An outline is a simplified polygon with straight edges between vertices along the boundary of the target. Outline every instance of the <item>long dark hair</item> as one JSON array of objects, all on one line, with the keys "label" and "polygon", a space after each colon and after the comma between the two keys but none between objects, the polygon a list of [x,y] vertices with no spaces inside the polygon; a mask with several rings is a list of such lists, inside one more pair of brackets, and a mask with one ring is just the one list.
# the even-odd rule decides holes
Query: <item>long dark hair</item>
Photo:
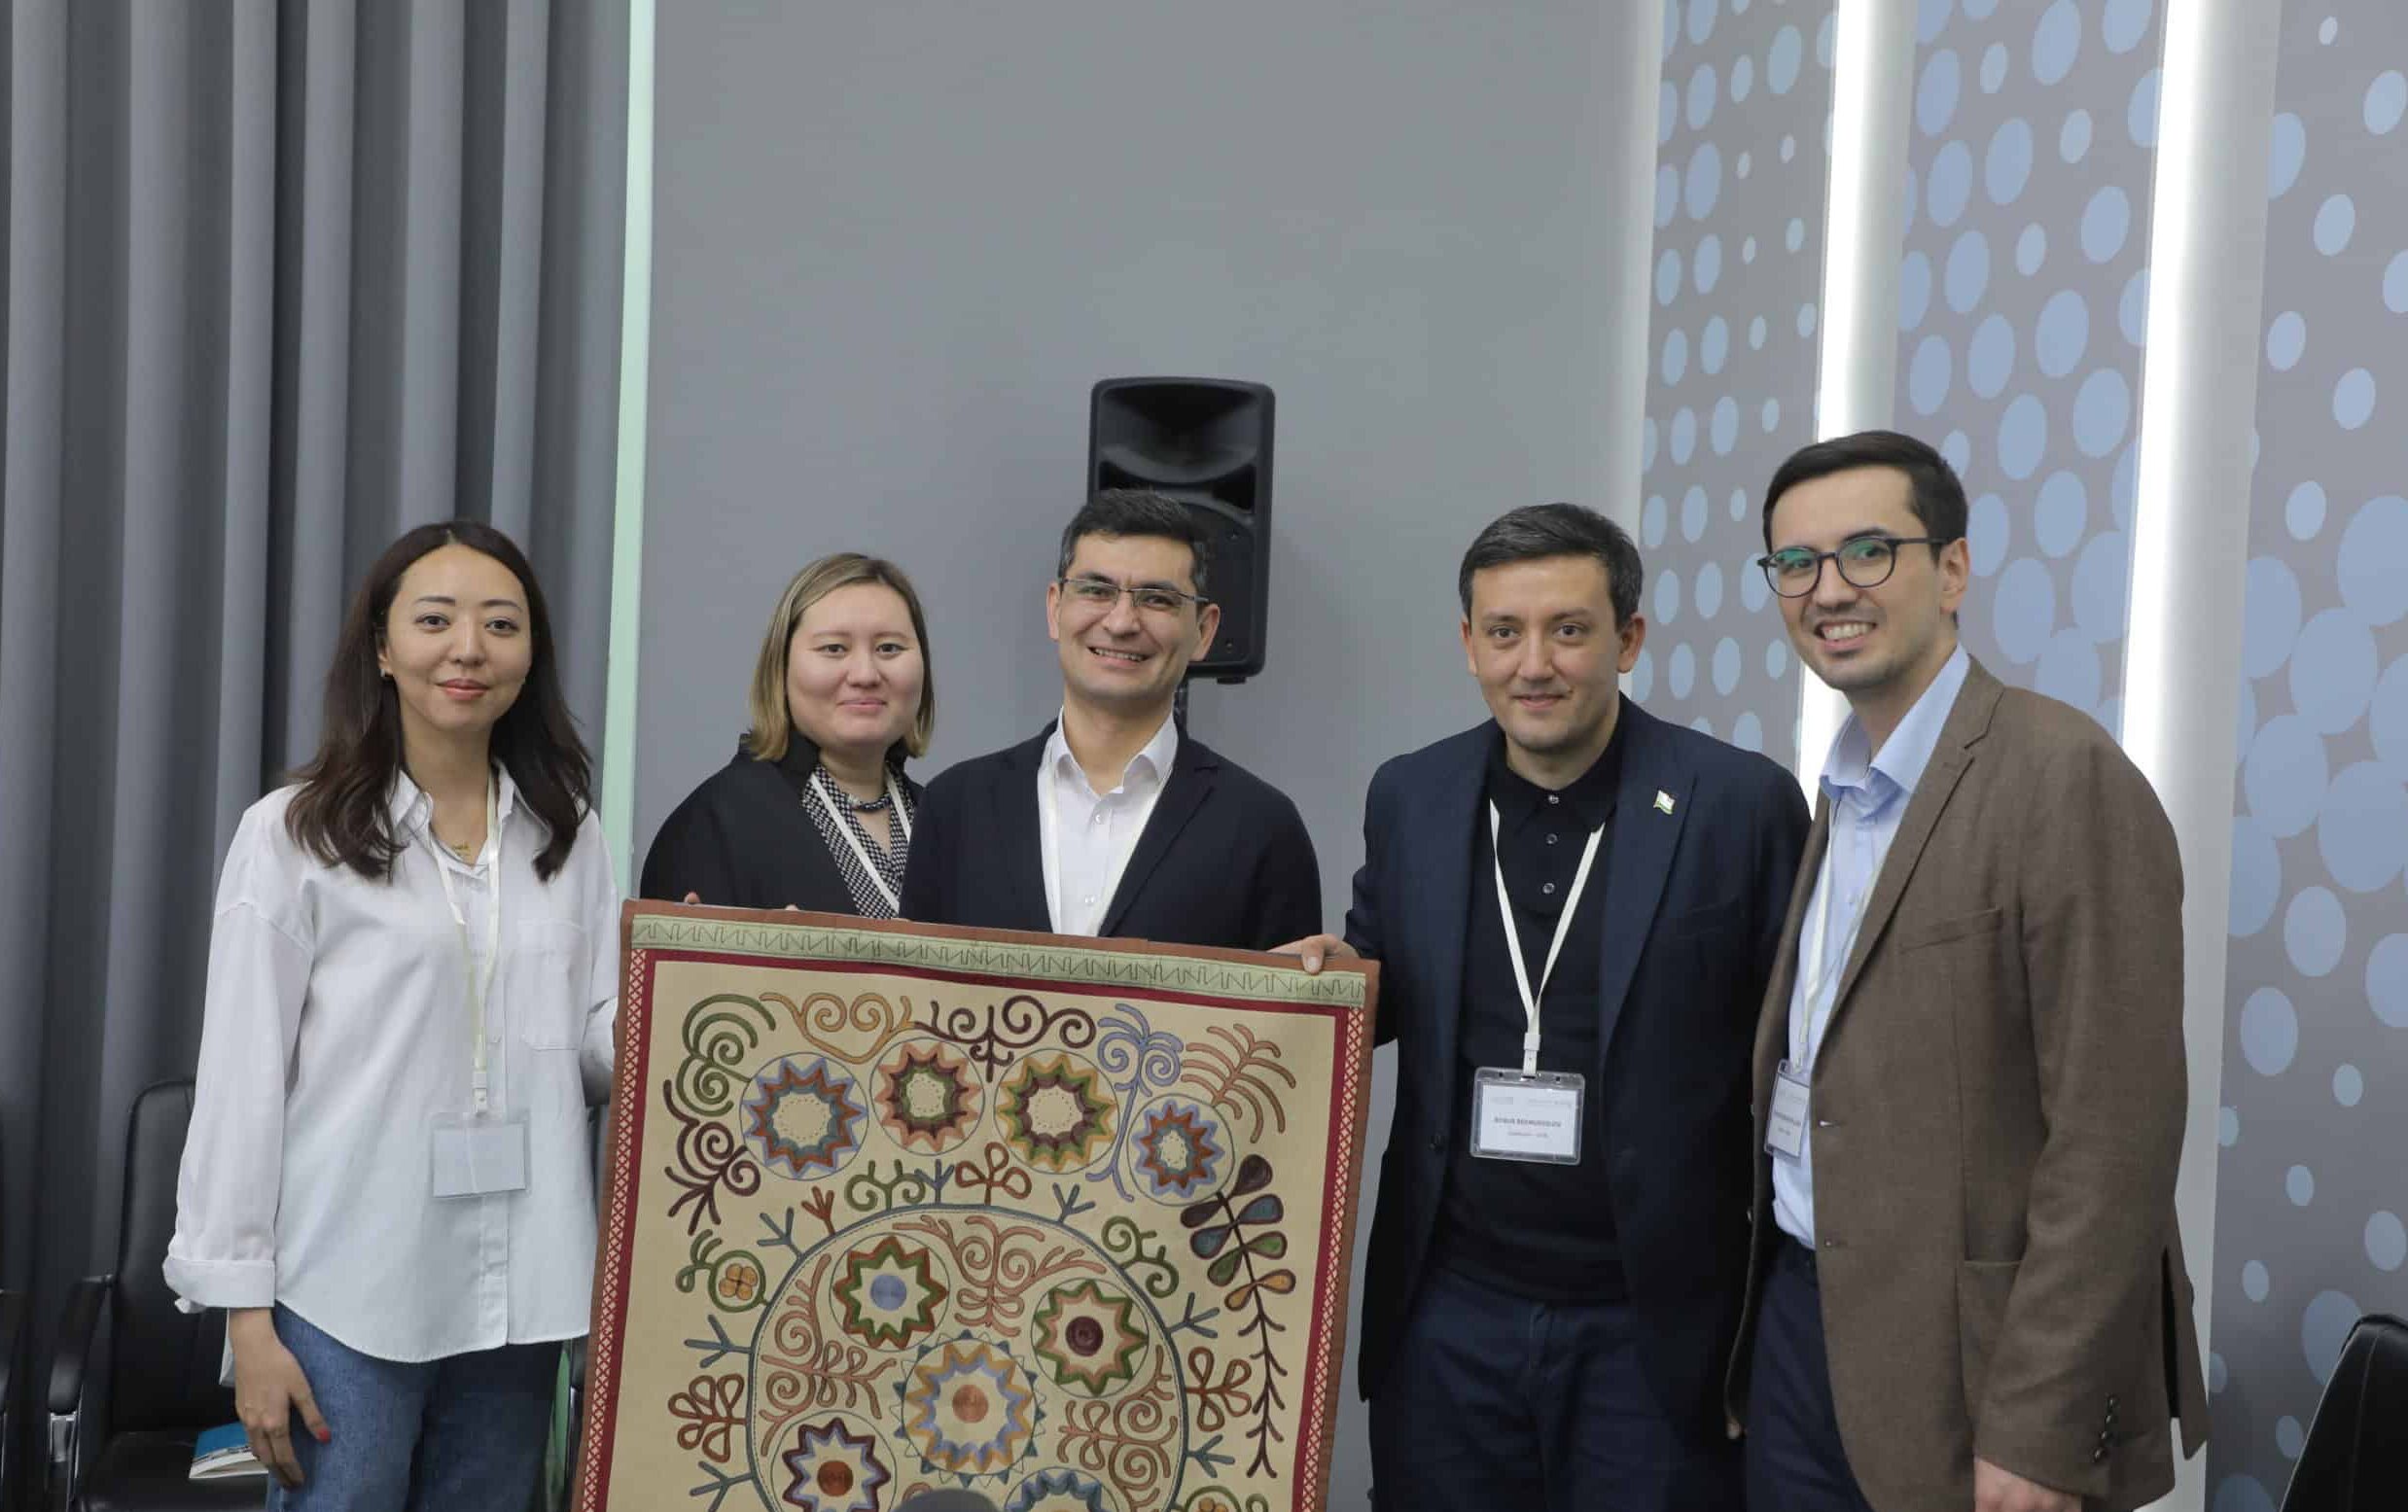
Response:
[{"label": "long dark hair", "polygon": [[508,768],[522,799],[549,828],[549,840],[534,861],[539,877],[549,882],[566,862],[584,816],[592,808],[589,758],[562,696],[546,601],[525,555],[508,536],[484,523],[455,520],[420,526],[403,535],[379,556],[347,612],[326,682],[320,746],[311,761],[293,775],[301,786],[287,811],[286,824],[293,840],[329,865],[346,865],[372,880],[387,880],[406,841],[394,832],[387,799],[403,760],[399,693],[380,675],[378,660],[388,615],[405,573],[418,559],[445,545],[458,545],[489,556],[513,573],[525,589],[533,652],[525,686],[491,732],[491,756]]}]

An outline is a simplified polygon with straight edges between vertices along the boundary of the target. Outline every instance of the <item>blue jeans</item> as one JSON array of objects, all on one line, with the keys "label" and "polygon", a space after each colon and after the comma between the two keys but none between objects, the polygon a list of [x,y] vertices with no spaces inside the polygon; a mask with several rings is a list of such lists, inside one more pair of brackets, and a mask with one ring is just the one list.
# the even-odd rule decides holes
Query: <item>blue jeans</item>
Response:
[{"label": "blue jeans", "polygon": [[1686,1435],[1662,1412],[1638,1359],[1637,1323],[1629,1305],[1542,1303],[1506,1295],[1435,1266],[1425,1275],[1388,1375],[1369,1404],[1375,1512],[1732,1512],[1742,1501],[1736,1445]]},{"label": "blue jeans", "polygon": [[269,1483],[268,1512],[527,1512],[539,1484],[547,1445],[560,1348],[559,1344],[507,1346],[420,1363],[390,1362],[352,1351],[279,1303],[273,1314],[277,1336],[301,1363],[331,1437],[321,1446],[294,1415],[292,1446],[305,1482],[293,1492]]}]

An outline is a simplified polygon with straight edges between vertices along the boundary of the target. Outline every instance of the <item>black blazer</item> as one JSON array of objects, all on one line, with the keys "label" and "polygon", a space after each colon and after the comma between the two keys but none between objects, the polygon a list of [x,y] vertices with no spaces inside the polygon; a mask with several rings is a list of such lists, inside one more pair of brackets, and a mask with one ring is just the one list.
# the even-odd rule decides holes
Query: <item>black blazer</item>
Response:
[{"label": "black blazer", "polygon": [[[1587,1075],[1588,1096],[1603,1099],[1604,1146],[1583,1154],[1600,1201],[1611,1202],[1647,1375],[1669,1414],[1694,1434],[1721,1438],[1720,1375],[1737,1325],[1746,1277],[1752,1186],[1751,1045],[1809,821],[1797,780],[1772,761],[1653,718],[1624,698],[1616,733],[1623,759],[1606,876],[1598,1063]],[[1364,819],[1365,861],[1356,877],[1344,932],[1353,948],[1381,962],[1378,1038],[1399,1044],[1397,1095],[1366,1259],[1360,1359],[1363,1395],[1376,1395],[1401,1336],[1436,1220],[1451,1149],[1467,1137],[1456,1064],[1469,911],[1497,905],[1486,876],[1470,875],[1493,722],[1384,763],[1371,781]]]},{"label": "black blazer", "polygon": [[[1261,951],[1319,932],[1320,885],[1315,849],[1294,806],[1284,794],[1182,731],[1168,778],[1105,915],[1101,935]],[[920,812],[902,899],[902,917],[925,923],[1051,932],[1043,875],[1036,777],[1051,725],[1030,741],[956,764],[930,784]]]},{"label": "black blazer", "polygon": [[[755,759],[742,742],[729,763],[704,780],[669,816],[655,837],[642,869],[639,897],[676,902],[691,892],[713,906],[776,909],[792,905],[807,911],[854,913],[857,909],[830,849],[804,806],[810,776],[820,760],[815,745],[792,733],[785,756],[775,763]],[[924,791],[895,767],[896,775],[916,808]]]}]

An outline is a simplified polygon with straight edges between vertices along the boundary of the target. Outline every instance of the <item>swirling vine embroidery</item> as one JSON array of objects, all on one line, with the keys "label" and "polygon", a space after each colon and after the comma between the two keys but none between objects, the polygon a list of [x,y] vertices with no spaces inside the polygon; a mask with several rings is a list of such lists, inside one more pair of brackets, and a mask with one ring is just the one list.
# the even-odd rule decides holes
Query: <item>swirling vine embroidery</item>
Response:
[{"label": "swirling vine embroidery", "polygon": [[873,1361],[869,1351],[842,1340],[823,1338],[818,1321],[819,1287],[834,1255],[825,1253],[798,1283],[789,1288],[786,1301],[760,1342],[761,1392],[759,1443],[774,1443],[785,1426],[804,1412],[840,1407],[852,1411],[858,1404],[873,1409],[879,1404],[878,1379],[898,1363],[892,1358]]},{"label": "swirling vine embroidery", "polygon": [[954,1297],[957,1323],[964,1328],[994,1328],[1016,1331],[1026,1305],[1024,1293],[1041,1281],[1077,1273],[1106,1274],[1106,1266],[1073,1245],[1051,1245],[1038,1256],[1033,1246],[1045,1238],[1039,1229],[1024,1224],[1003,1225],[984,1213],[972,1213],[956,1221],[928,1214],[903,1219],[895,1225],[899,1231],[926,1233],[945,1247],[953,1260],[956,1279]]},{"label": "swirling vine embroidery", "polygon": [[1016,993],[999,1004],[987,1004],[982,1019],[979,1010],[967,1004],[946,1010],[931,1000],[927,1030],[964,1048],[969,1058],[982,1067],[990,1080],[1015,1061],[1016,1052],[1044,1043],[1059,1025],[1061,1033],[1053,1037],[1057,1046],[1079,1051],[1094,1043],[1097,1032],[1095,1020],[1084,1010],[1072,1006],[1049,1007],[1034,996]]}]

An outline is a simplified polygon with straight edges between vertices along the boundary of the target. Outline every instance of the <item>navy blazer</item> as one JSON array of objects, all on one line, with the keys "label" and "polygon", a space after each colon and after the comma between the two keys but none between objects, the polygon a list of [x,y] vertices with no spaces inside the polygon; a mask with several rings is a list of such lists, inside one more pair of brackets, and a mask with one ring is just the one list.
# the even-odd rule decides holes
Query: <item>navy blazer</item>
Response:
[{"label": "navy blazer", "polygon": [[[1167,779],[1105,914],[1100,935],[1262,951],[1320,931],[1320,883],[1315,850],[1296,809],[1286,795],[1182,731]],[[1052,725],[1029,741],[957,764],[929,784],[919,809],[900,909],[903,918],[924,923],[1051,932],[1041,852],[1036,775]]]},{"label": "navy blazer", "polygon": [[[1623,762],[1605,877],[1598,1064],[1588,1072],[1588,1096],[1603,1099],[1604,1146],[1583,1154],[1600,1201],[1611,1202],[1646,1373],[1667,1413],[1692,1433],[1721,1437],[1720,1377],[1740,1313],[1747,1269],[1753,1171],[1750,1071],[1753,1037],[1809,822],[1798,781],[1771,760],[1653,718],[1625,697],[1615,737]],[[1497,905],[1487,877],[1470,875],[1494,721],[1384,763],[1369,786],[1364,822],[1365,862],[1357,874],[1344,934],[1355,949],[1381,962],[1379,1038],[1398,1042],[1397,1096],[1366,1260],[1360,1358],[1363,1394],[1375,1395],[1396,1354],[1435,1225],[1452,1147],[1466,1138],[1457,1062],[1469,911]]]}]

